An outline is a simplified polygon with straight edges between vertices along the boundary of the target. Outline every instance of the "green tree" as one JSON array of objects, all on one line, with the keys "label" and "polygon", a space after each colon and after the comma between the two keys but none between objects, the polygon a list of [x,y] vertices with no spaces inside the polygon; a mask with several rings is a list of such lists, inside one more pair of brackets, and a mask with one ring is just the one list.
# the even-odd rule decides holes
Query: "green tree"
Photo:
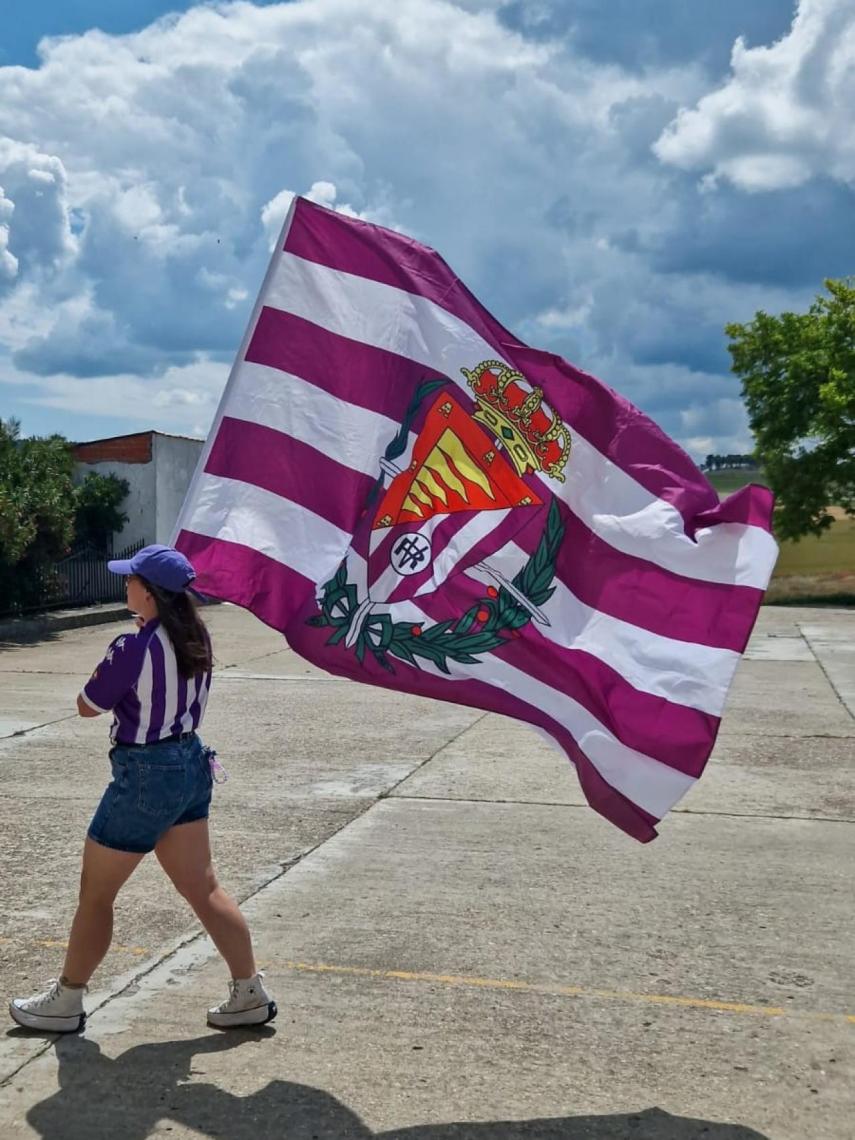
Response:
[{"label": "green tree", "polygon": [[112,474],[104,475],[90,471],[77,489],[75,529],[78,541],[91,544],[101,551],[107,551],[112,537],[128,520],[128,516],[120,508],[130,490],[128,482]]},{"label": "green tree", "polygon": [[820,534],[834,522],[828,505],[841,505],[849,515],[855,515],[855,279],[825,280],[826,294],[819,294],[807,313],[785,313],[775,317],[759,311],[751,323],[726,325],[733,372],[741,378],[743,395],[757,444],[756,456],[777,499],[775,526],[779,538],[797,539],[809,533]]},{"label": "green tree", "polygon": [[128,520],[120,508],[129,488],[125,479],[90,472],[76,489],[71,478],[74,465],[72,445],[61,436],[21,439],[18,421],[0,421],[0,613],[15,612],[44,603],[60,586],[55,568],[74,541],[90,543],[106,554],[111,536]]},{"label": "green tree", "polygon": [[48,568],[66,552],[73,538],[76,503],[76,495],[72,480],[73,459],[71,445],[60,436],[21,439],[18,421],[0,421],[0,610],[16,611],[37,602],[45,591]]}]

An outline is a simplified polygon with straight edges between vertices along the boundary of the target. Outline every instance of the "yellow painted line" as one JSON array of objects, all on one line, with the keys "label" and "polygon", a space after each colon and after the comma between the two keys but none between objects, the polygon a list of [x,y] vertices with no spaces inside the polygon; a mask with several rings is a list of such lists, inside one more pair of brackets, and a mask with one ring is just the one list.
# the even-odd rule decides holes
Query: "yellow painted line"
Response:
[{"label": "yellow painted line", "polygon": [[[800,1011],[787,1008],[675,995],[664,995],[505,979],[493,979],[474,976],[381,969],[317,963],[307,963],[288,960],[283,963],[272,961],[259,962],[260,968],[281,968],[306,973],[445,985],[587,999],[615,1000],[626,1002],[696,1009],[753,1016],[782,1017],[816,1021],[844,1021],[855,1026],[855,1015]],[[113,944],[109,950],[138,956],[153,953],[148,947]],[[41,939],[28,944],[42,948],[67,948],[67,940]],[[12,944],[17,940],[0,936],[0,945]]]},{"label": "yellow painted line", "polygon": [[769,1006],[675,995],[664,995],[502,979],[494,979],[460,975],[378,969],[287,961],[283,964],[287,969],[307,973],[401,981],[580,998],[609,1000],[696,1009],[753,1016],[782,1017],[827,1021],[844,1020],[855,1025],[855,1015],[803,1012],[778,1006]]}]

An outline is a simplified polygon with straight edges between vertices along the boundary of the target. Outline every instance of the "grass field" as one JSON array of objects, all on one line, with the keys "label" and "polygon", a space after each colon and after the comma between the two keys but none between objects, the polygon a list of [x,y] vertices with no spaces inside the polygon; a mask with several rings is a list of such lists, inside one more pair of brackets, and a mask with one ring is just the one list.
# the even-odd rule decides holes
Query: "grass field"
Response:
[{"label": "grass field", "polygon": [[[767,602],[775,604],[812,604],[817,603],[855,605],[855,519],[847,518],[841,509],[831,508],[836,521],[822,537],[808,536],[797,542],[781,542],[779,559],[766,598]],[[708,478],[723,498],[748,483],[765,483],[762,471],[723,471],[709,474]]]},{"label": "grass field", "polygon": [[749,483],[758,483],[766,486],[764,474],[761,470],[724,470],[726,471],[706,472],[706,476],[722,497],[728,495]]}]

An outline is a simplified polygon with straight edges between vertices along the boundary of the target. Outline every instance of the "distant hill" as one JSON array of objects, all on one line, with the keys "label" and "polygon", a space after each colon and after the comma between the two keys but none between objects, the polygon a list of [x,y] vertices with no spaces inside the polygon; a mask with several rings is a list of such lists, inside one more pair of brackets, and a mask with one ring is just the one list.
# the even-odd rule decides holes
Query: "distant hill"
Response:
[{"label": "distant hill", "polygon": [[736,469],[732,470],[722,470],[711,472],[705,472],[706,476],[721,496],[728,495],[746,485],[752,483],[759,484],[764,486],[768,485],[762,469]]}]

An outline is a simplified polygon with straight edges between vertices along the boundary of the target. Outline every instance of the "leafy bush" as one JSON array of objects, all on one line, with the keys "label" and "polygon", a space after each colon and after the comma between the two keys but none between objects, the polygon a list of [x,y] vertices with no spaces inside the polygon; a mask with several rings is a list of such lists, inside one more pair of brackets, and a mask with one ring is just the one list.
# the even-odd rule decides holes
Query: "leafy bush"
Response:
[{"label": "leafy bush", "polygon": [[71,481],[74,465],[72,444],[59,435],[21,439],[17,420],[0,421],[0,613],[18,613],[45,603],[58,588],[55,566],[69,552],[74,541],[86,541],[106,551],[110,537],[127,519],[119,508],[128,490],[128,483],[114,476],[88,475],[79,489]]},{"label": "leafy bush", "polygon": [[129,482],[111,474],[105,476],[91,471],[77,489],[77,508],[75,522],[76,538],[78,543],[87,543],[106,553],[109,549],[112,536],[121,529],[128,520],[128,515],[119,509],[129,491]]}]

